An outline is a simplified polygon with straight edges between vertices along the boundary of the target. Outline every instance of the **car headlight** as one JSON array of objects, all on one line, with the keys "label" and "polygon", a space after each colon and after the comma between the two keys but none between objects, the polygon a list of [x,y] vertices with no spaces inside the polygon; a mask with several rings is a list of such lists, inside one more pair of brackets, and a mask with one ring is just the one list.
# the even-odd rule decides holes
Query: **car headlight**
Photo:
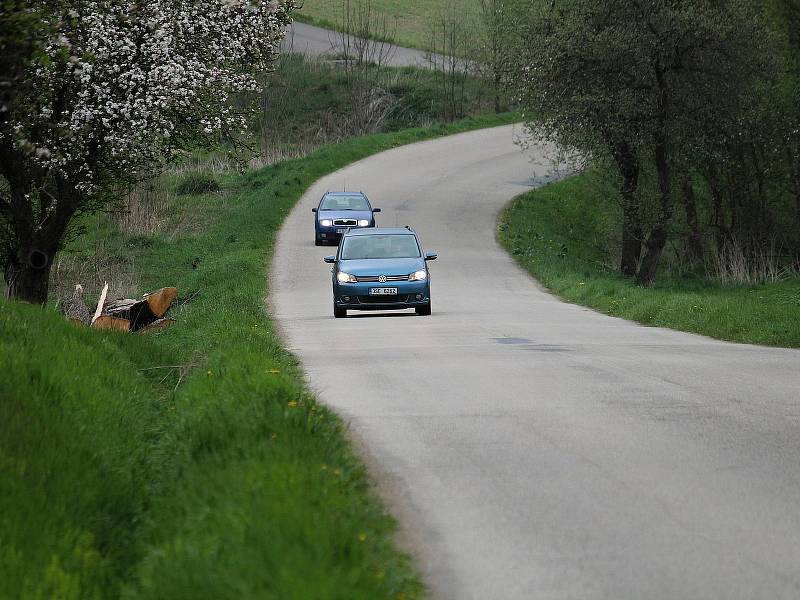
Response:
[{"label": "car headlight", "polygon": [[339,283],[353,283],[357,282],[356,277],[350,274],[343,272],[337,272],[337,279]]},{"label": "car headlight", "polygon": [[331,227],[333,224],[332,220],[326,219],[322,219],[324,220],[320,220],[320,225],[324,227]]},{"label": "car headlight", "polygon": [[370,223],[370,221],[365,219],[358,221],[358,226],[361,227],[368,227]]},{"label": "car headlight", "polygon": [[419,270],[409,276],[409,281],[423,281],[427,279],[427,271],[425,270]]}]

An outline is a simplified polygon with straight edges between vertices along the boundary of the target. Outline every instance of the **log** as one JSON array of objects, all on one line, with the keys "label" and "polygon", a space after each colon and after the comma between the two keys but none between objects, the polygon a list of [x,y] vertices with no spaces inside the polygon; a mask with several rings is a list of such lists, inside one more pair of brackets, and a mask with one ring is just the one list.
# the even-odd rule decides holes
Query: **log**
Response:
[{"label": "log", "polygon": [[127,319],[117,317],[109,315],[102,315],[93,321],[91,327],[95,329],[104,330],[110,330],[129,331],[131,327],[131,322]]},{"label": "log", "polygon": [[142,303],[142,301],[131,299],[117,299],[107,303],[105,307],[105,314],[114,314],[129,311],[135,306]]},{"label": "log", "polygon": [[147,302],[151,312],[158,317],[163,317],[177,296],[178,294],[178,289],[174,287],[166,287],[155,292],[145,295],[144,298]]},{"label": "log", "polygon": [[104,308],[103,313],[115,317],[126,319],[130,322],[130,331],[138,331],[149,326],[162,319],[176,297],[178,293],[177,288],[169,287],[144,296],[142,300],[122,299],[108,302]]},{"label": "log", "polygon": [[160,318],[152,313],[146,300],[120,299],[107,303],[104,312],[105,315],[125,319],[130,321],[130,331],[136,331],[156,321]]},{"label": "log", "polygon": [[91,326],[97,329],[107,329],[131,331],[152,331],[164,329],[172,325],[176,320],[163,317],[179,294],[177,288],[166,287],[149,294],[145,294],[141,300],[122,299],[106,302],[109,285],[106,283],[100,296],[94,316],[90,314],[83,298],[83,287],[77,284],[71,298],[64,298],[61,303],[61,309],[67,319],[73,322]]}]

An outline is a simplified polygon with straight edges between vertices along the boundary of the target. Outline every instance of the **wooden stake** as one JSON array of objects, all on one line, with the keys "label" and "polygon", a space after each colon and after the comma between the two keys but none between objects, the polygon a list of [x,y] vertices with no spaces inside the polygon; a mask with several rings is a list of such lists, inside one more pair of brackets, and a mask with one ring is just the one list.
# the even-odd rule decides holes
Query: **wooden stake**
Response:
[{"label": "wooden stake", "polygon": [[106,297],[108,292],[109,286],[106,281],[102,291],[93,317],[90,324],[94,325],[95,321],[101,316]]}]

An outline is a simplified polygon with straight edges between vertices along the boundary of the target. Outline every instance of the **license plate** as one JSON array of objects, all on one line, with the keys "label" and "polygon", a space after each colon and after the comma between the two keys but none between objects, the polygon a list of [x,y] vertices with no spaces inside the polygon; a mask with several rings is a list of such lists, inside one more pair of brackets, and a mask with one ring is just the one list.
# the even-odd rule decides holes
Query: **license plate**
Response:
[{"label": "license plate", "polygon": [[338,228],[336,231],[337,234],[343,234],[348,232],[349,230],[349,228]]},{"label": "license plate", "polygon": [[397,288],[370,288],[369,292],[371,296],[395,295],[399,292]]}]

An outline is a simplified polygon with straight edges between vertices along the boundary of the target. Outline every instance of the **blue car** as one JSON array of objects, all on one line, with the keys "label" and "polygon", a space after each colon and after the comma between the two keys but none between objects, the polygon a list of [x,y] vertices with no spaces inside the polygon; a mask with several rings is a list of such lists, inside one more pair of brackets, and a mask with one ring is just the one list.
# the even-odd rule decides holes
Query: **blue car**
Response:
[{"label": "blue car", "polygon": [[423,253],[422,247],[416,232],[409,228],[371,228],[351,230],[343,234],[336,256],[325,256],[324,261],[333,265],[333,311],[336,318],[347,317],[347,310],[363,310],[414,309],[418,315],[431,315],[430,274],[427,263],[437,258],[437,254],[432,252]]},{"label": "blue car", "polygon": [[358,228],[375,227],[375,221],[374,214],[380,212],[380,208],[373,208],[364,192],[328,192],[323,195],[317,208],[311,209],[315,216],[315,245],[319,246],[328,243],[338,243],[343,233],[352,228]]}]

